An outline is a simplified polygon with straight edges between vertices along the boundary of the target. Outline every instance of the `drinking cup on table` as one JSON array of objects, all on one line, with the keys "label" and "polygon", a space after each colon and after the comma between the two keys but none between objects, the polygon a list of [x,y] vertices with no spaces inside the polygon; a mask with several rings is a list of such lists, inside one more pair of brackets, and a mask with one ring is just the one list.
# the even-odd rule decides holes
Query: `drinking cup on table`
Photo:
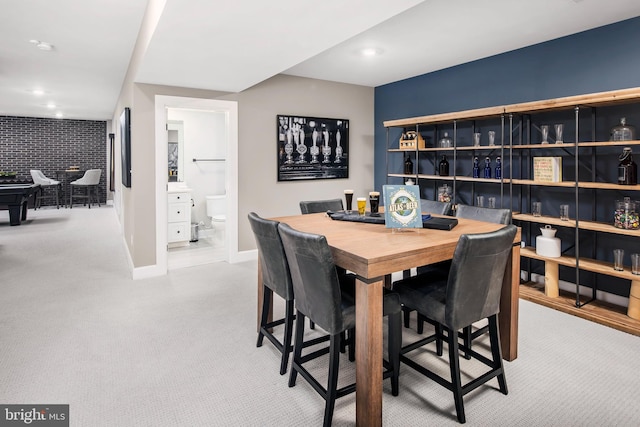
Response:
[{"label": "drinking cup on table", "polygon": [[494,197],[489,197],[488,200],[488,208],[495,208],[496,206],[496,198]]},{"label": "drinking cup on table", "polygon": [[541,202],[533,202],[532,205],[532,215],[535,217],[540,217],[541,215],[541,208],[542,210]]},{"label": "drinking cup on table", "polygon": [[565,204],[561,204],[563,205],[560,205],[560,219],[564,221],[568,221],[569,219],[569,205]]},{"label": "drinking cup on table", "polygon": [[622,271],[624,270],[623,266],[624,250],[622,249],[615,249],[613,250],[614,260],[614,270],[618,271]]},{"label": "drinking cup on table", "polygon": [[476,199],[476,206],[479,207],[484,207],[484,196],[477,196]]},{"label": "drinking cup on table", "polygon": [[633,253],[635,254],[631,254],[631,270],[632,274],[639,275],[640,275],[640,253]]},{"label": "drinking cup on table", "polygon": [[370,209],[372,215],[377,215],[379,211],[379,203],[380,193],[377,191],[373,191],[369,193],[369,197]]},{"label": "drinking cup on table", "polygon": [[346,206],[345,207],[347,213],[351,213],[352,207],[353,194],[353,190],[349,189],[345,190],[344,190]]},{"label": "drinking cup on table", "polygon": [[364,197],[358,197],[357,200],[358,215],[363,216],[365,215],[366,207],[366,203],[367,199]]}]

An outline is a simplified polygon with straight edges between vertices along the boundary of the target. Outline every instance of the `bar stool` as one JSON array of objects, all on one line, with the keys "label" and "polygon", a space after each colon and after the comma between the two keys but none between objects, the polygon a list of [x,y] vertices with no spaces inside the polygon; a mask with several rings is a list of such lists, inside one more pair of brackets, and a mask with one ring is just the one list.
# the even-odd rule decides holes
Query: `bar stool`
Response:
[{"label": "bar stool", "polygon": [[[91,202],[92,194],[93,192],[93,197],[96,203],[100,206],[99,199],[97,192],[101,176],[101,169],[90,169],[84,173],[83,177],[70,183],[70,208],[72,208],[74,198],[86,199],[88,206],[91,207]],[[74,194],[74,189],[80,189],[85,188],[85,194]]]},{"label": "bar stool", "polygon": [[[56,206],[59,210],[60,203],[59,202],[59,191],[61,188],[61,182],[47,177],[44,174],[41,170],[30,170],[31,175],[33,180],[35,184],[39,184],[41,186],[40,195],[37,199],[34,208],[36,209],[40,207],[42,199],[51,198],[55,198]],[[45,189],[53,187],[56,193],[45,197]]]}]

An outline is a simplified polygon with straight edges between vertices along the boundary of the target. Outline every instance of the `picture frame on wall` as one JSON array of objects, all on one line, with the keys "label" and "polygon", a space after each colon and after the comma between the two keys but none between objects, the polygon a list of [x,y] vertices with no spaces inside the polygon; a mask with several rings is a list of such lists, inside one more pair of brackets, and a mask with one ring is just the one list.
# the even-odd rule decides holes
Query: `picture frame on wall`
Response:
[{"label": "picture frame on wall", "polygon": [[131,121],[130,112],[130,108],[125,107],[120,117],[121,153],[122,177],[122,184],[129,189],[131,186],[131,131],[130,127]]},{"label": "picture frame on wall", "polygon": [[109,154],[109,191],[114,192],[115,190],[115,133],[109,133],[109,141],[110,145]]},{"label": "picture frame on wall", "polygon": [[349,119],[344,119],[309,117],[297,115],[277,115],[277,149],[278,181],[288,181],[348,178],[349,174]]}]

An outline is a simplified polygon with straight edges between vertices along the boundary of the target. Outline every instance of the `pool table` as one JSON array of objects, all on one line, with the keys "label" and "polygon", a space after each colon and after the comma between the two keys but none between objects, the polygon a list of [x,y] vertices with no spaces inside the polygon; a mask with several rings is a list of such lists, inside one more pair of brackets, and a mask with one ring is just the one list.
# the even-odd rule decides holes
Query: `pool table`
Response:
[{"label": "pool table", "polygon": [[26,220],[27,214],[27,204],[30,197],[35,197],[35,193],[40,189],[40,184],[0,184],[0,206],[5,205],[7,206],[9,211],[10,225],[12,226],[21,224],[21,221]]}]

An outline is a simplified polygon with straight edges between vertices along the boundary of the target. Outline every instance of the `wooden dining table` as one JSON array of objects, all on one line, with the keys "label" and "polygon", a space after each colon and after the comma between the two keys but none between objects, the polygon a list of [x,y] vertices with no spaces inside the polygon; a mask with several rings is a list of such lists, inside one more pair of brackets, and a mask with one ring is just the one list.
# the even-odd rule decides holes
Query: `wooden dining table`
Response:
[{"label": "wooden dining table", "polygon": [[[324,213],[270,218],[289,225],[296,230],[325,235],[336,265],[356,274],[356,350],[356,425],[372,427],[382,425],[383,322],[382,308],[383,287],[391,285],[391,274],[420,266],[451,259],[458,241],[461,235],[494,231],[505,225],[458,218],[458,225],[449,231],[423,228],[396,230],[377,224],[333,220]],[[503,358],[509,361],[517,358],[519,281],[520,273],[520,247],[521,231],[519,227],[506,269],[502,288],[499,324]],[[261,271],[258,267],[258,324],[262,305]]]}]

